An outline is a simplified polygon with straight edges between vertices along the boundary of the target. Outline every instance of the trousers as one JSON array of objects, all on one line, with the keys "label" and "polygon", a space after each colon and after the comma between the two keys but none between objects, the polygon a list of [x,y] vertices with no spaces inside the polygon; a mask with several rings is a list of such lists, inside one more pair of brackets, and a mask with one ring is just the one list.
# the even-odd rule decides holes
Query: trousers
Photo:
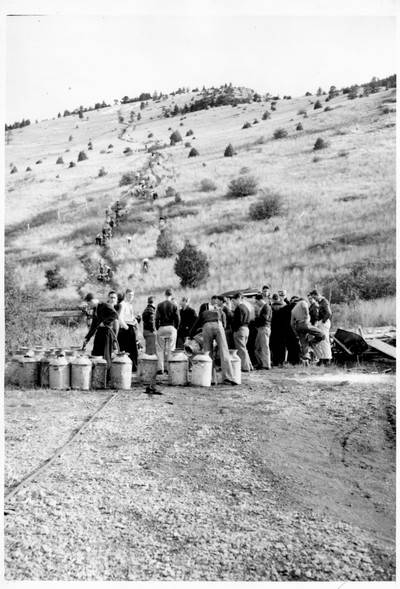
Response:
[{"label": "trousers", "polygon": [[260,368],[271,368],[271,362],[269,342],[270,334],[271,330],[269,326],[263,326],[257,328],[257,333],[255,342],[254,353],[257,363]]},{"label": "trousers", "polygon": [[165,370],[165,360],[168,360],[171,351],[175,350],[176,344],[177,335],[177,331],[175,327],[171,325],[167,326],[160,326],[157,331],[156,342],[156,350],[158,361],[158,370],[163,371]]},{"label": "trousers", "polygon": [[247,344],[249,333],[249,328],[246,326],[242,326],[236,331],[234,331],[233,335],[235,347],[238,351],[238,355],[241,361],[241,367],[242,371],[249,371],[253,369],[250,359],[246,346]]},{"label": "trousers", "polygon": [[204,324],[202,329],[203,341],[203,346],[204,350],[210,352],[211,357],[213,350],[213,342],[216,341],[218,347],[221,364],[222,374],[223,379],[234,380],[231,361],[224,329],[222,323],[216,321],[214,322],[208,322]]}]

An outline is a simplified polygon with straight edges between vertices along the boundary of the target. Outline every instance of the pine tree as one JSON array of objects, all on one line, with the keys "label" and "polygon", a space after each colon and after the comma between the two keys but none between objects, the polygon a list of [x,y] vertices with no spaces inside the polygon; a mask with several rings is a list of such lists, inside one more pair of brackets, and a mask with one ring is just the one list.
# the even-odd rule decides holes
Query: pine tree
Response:
[{"label": "pine tree", "polygon": [[180,281],[182,287],[196,287],[207,279],[209,275],[209,263],[205,254],[189,242],[187,239],[183,248],[178,254],[174,266],[174,270]]}]

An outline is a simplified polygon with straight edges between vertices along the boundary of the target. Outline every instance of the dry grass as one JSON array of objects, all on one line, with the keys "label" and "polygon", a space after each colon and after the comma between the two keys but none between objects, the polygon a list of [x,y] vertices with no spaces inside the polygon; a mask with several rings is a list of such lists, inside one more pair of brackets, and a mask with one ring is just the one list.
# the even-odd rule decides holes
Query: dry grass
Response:
[{"label": "dry grass", "polygon": [[[182,128],[183,136],[189,128],[196,129],[194,144],[202,156],[189,159],[183,144],[165,148],[162,152],[164,158],[157,172],[162,178],[157,204],[164,205],[162,196],[168,186],[173,186],[182,196],[184,203],[182,210],[194,212],[187,215],[178,214],[169,220],[172,231],[181,243],[189,236],[210,258],[210,277],[206,285],[191,293],[195,305],[214,292],[270,282],[274,290],[284,287],[292,294],[304,294],[312,284],[323,285],[324,277],[366,256],[393,261],[395,240],[395,142],[394,112],[381,117],[379,105],[393,93],[386,92],[350,102],[341,96],[331,101],[335,109],[329,112],[309,111],[306,130],[280,141],[260,141],[260,136],[270,138],[275,128],[295,125],[301,118],[297,113],[309,107],[307,97],[280,102],[278,110],[266,121],[261,120],[265,104],[247,104],[246,118],[259,118],[260,123],[246,131],[247,144],[242,150],[243,135],[232,107],[224,107],[188,114]],[[21,230],[8,236],[6,246],[21,250],[13,258],[25,258],[21,283],[42,282],[43,265],[26,261],[28,257],[64,253],[76,259],[83,247],[82,227],[101,228],[106,207],[120,197],[119,181],[123,173],[140,168],[149,158],[144,152],[135,152],[127,161],[121,152],[129,144],[135,151],[152,131],[155,140],[168,141],[170,120],[158,118],[161,105],[151,102],[133,131],[129,126],[123,140],[118,138],[116,110],[111,106],[75,127],[76,121],[70,118],[40,123],[13,133],[12,141],[6,148],[7,164],[11,161],[21,170],[40,158],[44,164],[34,167],[31,175],[20,173],[7,177],[6,227],[20,223]],[[150,259],[150,273],[140,274],[142,258],[154,256],[158,221],[157,208],[147,212],[154,221],[135,234],[130,249],[124,235],[114,237],[112,247],[119,262],[117,277],[121,286],[135,285],[138,308],[143,309],[148,295],[161,293],[168,286],[175,288],[177,298],[184,294],[173,271],[173,260]],[[250,205],[258,199],[257,195],[246,197],[245,202],[225,201],[222,193],[243,167],[257,177],[260,187],[282,194],[286,217],[279,219],[279,231],[274,231],[275,221],[244,222]],[[68,159],[74,159],[87,144],[88,136],[93,140],[94,147],[89,159],[70,170],[55,163],[57,156],[67,148],[71,149]],[[52,220],[27,232],[22,226],[31,219],[52,210],[67,209],[72,199],[75,204],[64,221]],[[322,135],[331,145],[322,152],[318,164],[312,164],[312,150],[316,137]],[[209,202],[199,186],[206,175],[218,188]],[[223,151],[230,141],[238,153],[234,158],[223,158]],[[178,105],[191,99],[189,94],[174,97]],[[104,178],[97,178],[98,169],[104,165],[109,173]],[[100,154],[111,142],[115,146],[112,154]],[[133,218],[143,205],[132,203]],[[333,246],[312,249],[316,243],[337,244]],[[336,157],[342,149],[349,153],[348,157]],[[90,202],[90,214],[85,211],[85,203]],[[68,284],[73,292],[75,277]],[[131,105],[121,108],[128,113]],[[68,143],[70,133],[75,139]],[[68,263],[70,273],[74,264]]]}]

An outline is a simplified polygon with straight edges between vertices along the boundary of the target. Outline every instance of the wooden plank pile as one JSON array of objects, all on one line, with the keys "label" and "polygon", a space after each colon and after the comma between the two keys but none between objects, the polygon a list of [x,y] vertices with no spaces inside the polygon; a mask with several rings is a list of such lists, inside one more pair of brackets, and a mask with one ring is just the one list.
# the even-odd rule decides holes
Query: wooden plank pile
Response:
[{"label": "wooden plank pile", "polygon": [[396,361],[396,328],[392,326],[385,326],[377,328],[364,328],[358,327],[357,332],[343,329],[338,329],[332,337],[333,343],[333,350],[335,357],[339,360],[351,360],[371,362],[395,367]]}]

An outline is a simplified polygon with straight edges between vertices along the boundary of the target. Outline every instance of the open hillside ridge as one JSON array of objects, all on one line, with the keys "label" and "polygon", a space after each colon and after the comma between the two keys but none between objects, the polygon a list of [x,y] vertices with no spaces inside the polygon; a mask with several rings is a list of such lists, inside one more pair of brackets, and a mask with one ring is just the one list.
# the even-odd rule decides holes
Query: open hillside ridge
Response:
[{"label": "open hillside ridge", "polygon": [[[271,103],[266,101],[217,107],[165,118],[162,109],[185,105],[200,95],[194,92],[151,101],[141,110],[139,102],[117,105],[86,113],[83,119],[76,116],[47,120],[8,133],[6,144],[6,201],[5,206],[6,262],[15,264],[15,278],[20,286],[45,285],[45,270],[58,264],[68,286],[51,292],[53,300],[79,301],[78,288],[103,294],[109,286],[88,279],[81,259],[101,260],[101,250],[94,241],[104,222],[106,208],[118,200],[127,207],[127,218],[113,237],[109,254],[116,268],[115,279],[121,289],[129,285],[136,287],[137,310],[142,310],[150,293],[161,299],[164,288],[172,286],[177,297],[188,291],[195,306],[215,292],[270,282],[274,290],[283,287],[290,293],[304,294],[313,285],[323,286],[325,279],[360,260],[377,259],[394,271],[395,249],[395,112],[395,90],[384,91],[350,101],[343,94],[325,103],[325,97],[310,96],[276,101],[276,109],[266,121],[261,118],[265,110],[271,111]],[[173,269],[174,257],[163,259],[155,257],[160,209],[180,246],[187,237],[205,252],[211,264],[208,282],[191,292],[181,288]],[[133,197],[129,186],[118,186],[123,173],[140,170],[149,174],[159,197],[154,203]],[[250,221],[249,206],[259,199],[262,189],[281,194],[283,211],[271,220]],[[226,198],[228,183],[242,174],[256,177],[259,193],[239,199]],[[149,167],[152,155],[145,148],[159,143],[159,162]],[[169,185],[179,192],[183,202],[176,204],[165,193]],[[217,190],[204,192],[199,185],[204,178],[214,181]],[[177,129],[184,140],[170,147],[169,136]],[[318,136],[329,142],[326,149],[312,151]],[[287,138],[273,139],[274,130],[283,127],[288,133]],[[148,274],[141,273],[141,261],[147,256],[151,261]],[[237,155],[224,158],[224,149],[231,142]],[[187,157],[192,145],[200,152],[198,157]],[[79,151],[85,151],[88,159],[77,163]],[[319,98],[323,108],[314,110],[313,103]],[[133,150],[131,156],[122,153],[128,146]],[[97,176],[103,166],[107,174],[101,177]],[[127,235],[132,235],[132,245],[127,244]],[[304,130],[295,130],[300,121]],[[55,164],[60,155],[64,164]],[[10,174],[13,165],[19,171]],[[70,160],[77,166],[68,168]],[[89,140],[94,148],[88,151]]]}]

